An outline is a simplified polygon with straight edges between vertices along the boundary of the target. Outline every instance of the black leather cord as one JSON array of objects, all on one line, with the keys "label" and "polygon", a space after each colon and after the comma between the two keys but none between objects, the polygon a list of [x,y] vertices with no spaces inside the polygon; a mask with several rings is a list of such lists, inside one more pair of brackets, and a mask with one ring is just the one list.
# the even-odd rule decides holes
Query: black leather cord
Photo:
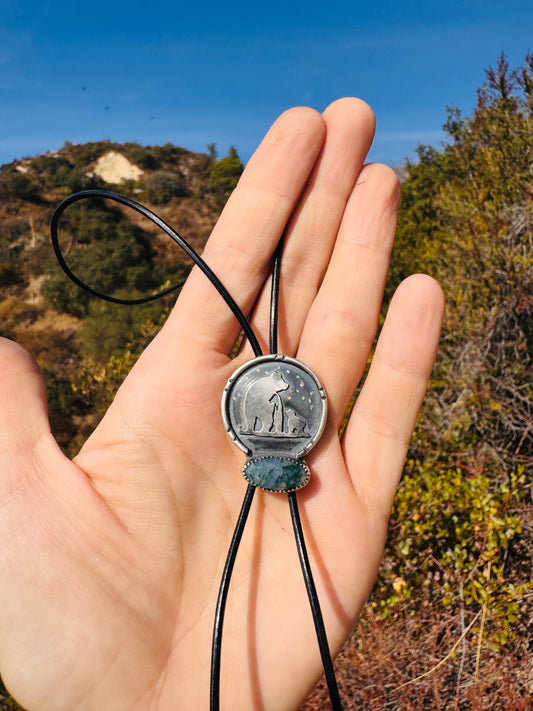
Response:
[{"label": "black leather cord", "polygon": [[220,584],[215,615],[212,643],[210,692],[210,711],[219,711],[220,693],[220,665],[224,614],[231,576],[239,546],[256,488],[250,483],[247,488],[239,516],[229,548]]},{"label": "black leather cord", "polygon": [[270,328],[269,341],[270,353],[274,354],[278,352],[278,327],[279,305],[280,282],[281,274],[281,262],[284,240],[282,236],[277,246],[274,254],[272,274],[271,296],[270,315]]},{"label": "black leather cord", "polygon": [[[53,214],[51,225],[52,242],[55,254],[62,269],[72,281],[93,296],[115,303],[128,305],[146,303],[170,293],[183,285],[183,281],[152,295],[136,299],[121,299],[95,290],[74,274],[66,262],[59,244],[58,228],[61,215],[72,203],[89,198],[99,198],[108,199],[122,204],[141,214],[155,224],[177,243],[202,271],[220,294],[239,322],[256,356],[263,355],[257,338],[249,322],[220,280],[186,240],[151,210],[134,200],[113,192],[102,190],[88,190],[73,194],[60,203]],[[210,711],[219,711],[221,655],[224,615],[231,577],[238,550],[255,492],[255,486],[248,484],[228,552],[220,585],[215,614],[212,644],[210,694]],[[288,495],[292,522],[301,566],[310,604],[333,711],[342,711],[334,670],[319,602],[306,549],[295,491]],[[281,263],[283,244],[282,238],[275,250],[272,277],[269,344],[271,353],[278,353],[278,321]]]},{"label": "black leather cord", "polygon": [[288,496],[292,523],[299,557],[311,609],[325,675],[333,711],[342,711],[342,706],[337,685],[334,669],[319,601],[306,548],[298,506],[296,492],[290,492]]},{"label": "black leather cord", "polygon": [[[308,556],[299,512],[296,492],[290,492],[288,496],[292,522],[299,559],[312,613],[319,648],[333,711],[342,711],[342,707],[322,614]],[[278,244],[275,253],[272,274],[271,305],[270,312],[270,353],[278,353],[278,323],[281,270],[281,262],[283,246],[283,237]]]}]

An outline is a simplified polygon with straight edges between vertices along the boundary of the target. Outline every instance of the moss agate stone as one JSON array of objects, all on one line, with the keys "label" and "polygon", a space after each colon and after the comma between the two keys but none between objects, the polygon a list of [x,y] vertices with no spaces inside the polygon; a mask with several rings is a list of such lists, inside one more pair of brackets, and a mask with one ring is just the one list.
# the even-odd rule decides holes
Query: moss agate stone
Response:
[{"label": "moss agate stone", "polygon": [[253,485],[268,491],[277,492],[289,492],[294,491],[306,485],[310,477],[308,468],[302,460],[283,457],[262,457],[256,459],[252,459],[247,462],[243,470],[245,479]]}]

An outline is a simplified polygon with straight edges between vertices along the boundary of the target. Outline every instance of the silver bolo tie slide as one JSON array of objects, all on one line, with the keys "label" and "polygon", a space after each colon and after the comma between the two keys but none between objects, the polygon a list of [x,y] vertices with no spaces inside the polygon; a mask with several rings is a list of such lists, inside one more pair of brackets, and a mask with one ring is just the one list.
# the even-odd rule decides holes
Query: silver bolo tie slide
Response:
[{"label": "silver bolo tie slide", "polygon": [[327,399],[323,386],[311,369],[296,359],[279,354],[257,357],[241,366],[229,378],[222,397],[222,415],[226,429],[232,440],[247,456],[243,471],[245,480],[257,487],[272,492],[289,492],[298,490],[309,482],[310,476],[309,470],[303,458],[317,442],[324,429],[327,413]]}]

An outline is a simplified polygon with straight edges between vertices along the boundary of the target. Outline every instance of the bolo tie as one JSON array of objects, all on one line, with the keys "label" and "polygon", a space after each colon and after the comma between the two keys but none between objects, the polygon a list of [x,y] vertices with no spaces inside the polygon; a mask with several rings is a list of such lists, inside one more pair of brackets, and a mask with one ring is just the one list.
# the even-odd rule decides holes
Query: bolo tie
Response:
[{"label": "bolo tie", "polygon": [[151,302],[182,287],[185,279],[154,294],[133,299],[123,299],[96,290],[77,276],[68,266],[59,243],[58,230],[60,217],[69,206],[78,201],[91,198],[107,199],[123,205],[142,215],[168,235],[191,259],[211,282],[236,318],[254,353],[254,358],[240,366],[229,378],[222,395],[221,416],[228,435],[246,455],[243,473],[247,486],[228,552],[220,583],[213,627],[210,679],[210,711],[219,711],[220,675],[224,616],[233,568],[255,492],[259,488],[269,492],[286,493],[301,568],[311,610],[324,672],[333,711],[343,711],[341,703],[322,614],[305,543],[296,492],[310,481],[310,472],[304,458],[322,435],[327,415],[327,396],[318,378],[305,364],[294,358],[278,353],[278,313],[283,237],[279,241],[273,257],[270,310],[269,354],[264,354],[249,321],[218,277],[188,242],[153,211],[131,198],[105,190],[84,190],[69,196],[58,205],[51,220],[52,245],[59,265],[71,280],[91,295],[112,303],[130,305]]}]

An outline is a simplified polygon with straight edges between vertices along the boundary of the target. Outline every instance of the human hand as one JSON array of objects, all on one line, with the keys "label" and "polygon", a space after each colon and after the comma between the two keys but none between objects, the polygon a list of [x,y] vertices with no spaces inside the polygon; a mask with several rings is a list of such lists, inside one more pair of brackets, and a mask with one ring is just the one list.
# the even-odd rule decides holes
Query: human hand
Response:
[{"label": "human hand", "polygon": [[[0,670],[9,690],[31,711],[197,711],[209,708],[209,669],[213,618],[221,572],[246,485],[241,473],[244,456],[228,438],[220,413],[221,393],[230,374],[253,355],[247,345],[234,361],[229,358],[240,326],[207,278],[194,268],[166,324],[135,365],[99,426],[72,462],[65,458],[50,434],[42,379],[29,355],[13,343],[0,339],[0,573]],[[394,172],[382,165],[362,166],[372,139],[375,119],[367,106],[356,99],[342,99],[321,114],[305,108],[292,109],[278,119],[247,166],[206,247],[204,258],[250,318],[264,346],[268,332],[271,258],[277,242],[286,231],[281,280],[279,351],[298,358],[316,372],[328,393],[329,415],[323,438],[306,458],[313,478],[297,496],[331,649],[336,654],[349,634],[374,581],[381,558],[391,504],[436,351],[443,306],[441,291],[432,279],[418,274],[402,283],[391,302],[367,378],[341,440],[337,434],[346,406],[364,370],[375,334],[395,226],[399,189]],[[226,611],[222,661],[221,710],[295,709],[323,671],[294,543],[286,495],[257,491],[235,566]]]}]

